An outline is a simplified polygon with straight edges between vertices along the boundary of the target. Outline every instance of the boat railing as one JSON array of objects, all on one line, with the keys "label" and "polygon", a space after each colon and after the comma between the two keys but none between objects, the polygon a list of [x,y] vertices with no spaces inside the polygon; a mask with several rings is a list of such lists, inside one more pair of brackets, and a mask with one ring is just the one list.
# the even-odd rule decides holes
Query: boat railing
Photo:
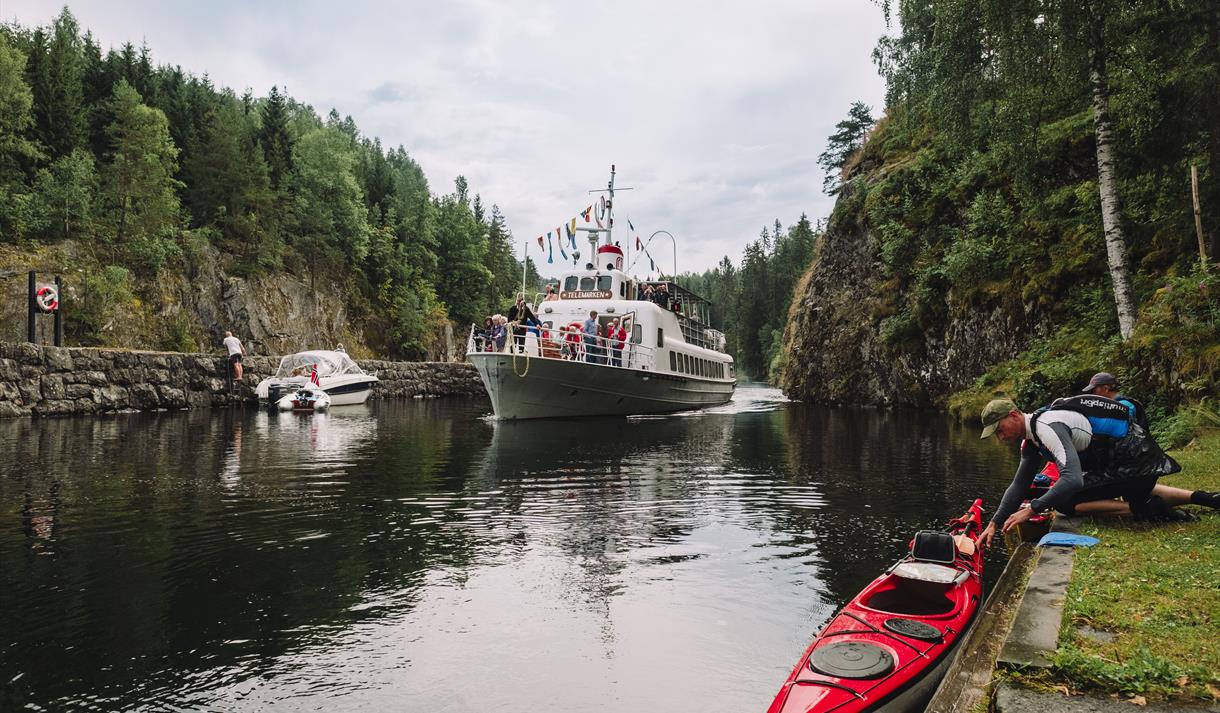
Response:
[{"label": "boat railing", "polygon": [[472,325],[467,344],[467,353],[499,353],[537,358],[583,362],[610,367],[650,370],[655,369],[655,349],[643,344],[621,341],[601,336],[594,336],[571,330],[559,330],[534,327],[510,327],[499,341],[476,325]]}]

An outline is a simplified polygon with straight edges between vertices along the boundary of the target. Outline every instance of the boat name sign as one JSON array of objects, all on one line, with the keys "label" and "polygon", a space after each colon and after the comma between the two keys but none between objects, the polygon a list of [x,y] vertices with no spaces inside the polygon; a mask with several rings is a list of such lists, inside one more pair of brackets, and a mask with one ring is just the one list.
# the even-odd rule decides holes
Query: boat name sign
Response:
[{"label": "boat name sign", "polygon": [[584,291],[563,291],[559,294],[561,299],[611,299],[613,295],[612,291],[589,290]]}]

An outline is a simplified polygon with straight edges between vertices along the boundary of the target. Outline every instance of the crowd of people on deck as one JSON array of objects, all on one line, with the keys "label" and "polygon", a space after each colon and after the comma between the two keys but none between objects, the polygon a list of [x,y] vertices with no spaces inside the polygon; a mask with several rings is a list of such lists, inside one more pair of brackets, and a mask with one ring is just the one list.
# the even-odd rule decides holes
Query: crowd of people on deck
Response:
[{"label": "crowd of people on deck", "polygon": [[[589,319],[552,329],[546,328],[526,302],[523,294],[518,294],[515,302],[506,315],[497,314],[486,317],[482,326],[475,329],[474,338],[478,351],[525,353],[527,337],[532,336],[539,339],[542,356],[613,366],[627,366],[629,361],[630,347],[628,343],[629,331],[624,321],[616,317],[604,323],[600,321],[595,310],[589,312]],[[552,286],[548,285],[544,302],[559,299]],[[506,349],[511,342],[511,350]]]},{"label": "crowd of people on deck", "polygon": [[1159,478],[1180,471],[1180,466],[1154,443],[1142,404],[1121,392],[1117,377],[1107,371],[1095,374],[1080,395],[1059,399],[1031,413],[1020,410],[1010,398],[992,399],[981,412],[982,438],[995,437],[1020,449],[1020,464],[991,521],[982,533],[981,542],[988,544],[998,530],[1008,532],[1035,517],[1053,510],[1066,515],[1128,515],[1139,521],[1180,522],[1195,518],[1177,507],[1190,504],[1220,509],[1220,493],[1186,490],[1159,484]]}]

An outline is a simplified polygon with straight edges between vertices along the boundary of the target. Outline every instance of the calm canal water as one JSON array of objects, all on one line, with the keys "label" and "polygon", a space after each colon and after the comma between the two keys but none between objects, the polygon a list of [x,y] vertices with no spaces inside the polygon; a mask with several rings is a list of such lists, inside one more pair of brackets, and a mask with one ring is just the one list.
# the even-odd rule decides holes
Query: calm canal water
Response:
[{"label": "calm canal water", "polygon": [[896,558],[913,532],[957,515],[978,495],[993,508],[1011,471],[1013,455],[940,417],[923,413],[821,408],[785,402],[774,389],[746,388],[726,408],[669,417],[496,424],[483,401],[392,401],[309,416],[255,412],[197,412],[0,423],[0,710],[459,711],[735,712],[764,710],[811,637],[836,609]]}]

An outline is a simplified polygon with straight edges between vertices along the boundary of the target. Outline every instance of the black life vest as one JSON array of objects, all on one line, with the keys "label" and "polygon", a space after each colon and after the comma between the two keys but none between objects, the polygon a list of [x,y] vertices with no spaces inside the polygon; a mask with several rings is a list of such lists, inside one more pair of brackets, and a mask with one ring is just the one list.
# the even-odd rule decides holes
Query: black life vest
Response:
[{"label": "black life vest", "polygon": [[1085,488],[1127,481],[1150,476],[1157,477],[1180,471],[1180,467],[1174,460],[1163,452],[1142,423],[1142,405],[1126,397],[1136,408],[1134,412],[1125,405],[1107,398],[1086,394],[1057,400],[1035,411],[1031,416],[1030,432],[1034,434],[1033,443],[1049,461],[1049,452],[1037,437],[1036,424],[1038,417],[1047,411],[1064,410],[1080,413],[1088,419],[1093,431],[1093,438],[1088,449],[1080,453]]},{"label": "black life vest", "polygon": [[1038,418],[1047,411],[1060,410],[1076,412],[1086,417],[1090,424],[1093,438],[1121,439],[1126,437],[1134,420],[1134,416],[1128,407],[1114,400],[1089,394],[1056,399],[1049,405],[1039,408],[1031,415],[1030,432],[1036,445],[1046,454],[1047,449],[1038,436],[1036,428]]}]

